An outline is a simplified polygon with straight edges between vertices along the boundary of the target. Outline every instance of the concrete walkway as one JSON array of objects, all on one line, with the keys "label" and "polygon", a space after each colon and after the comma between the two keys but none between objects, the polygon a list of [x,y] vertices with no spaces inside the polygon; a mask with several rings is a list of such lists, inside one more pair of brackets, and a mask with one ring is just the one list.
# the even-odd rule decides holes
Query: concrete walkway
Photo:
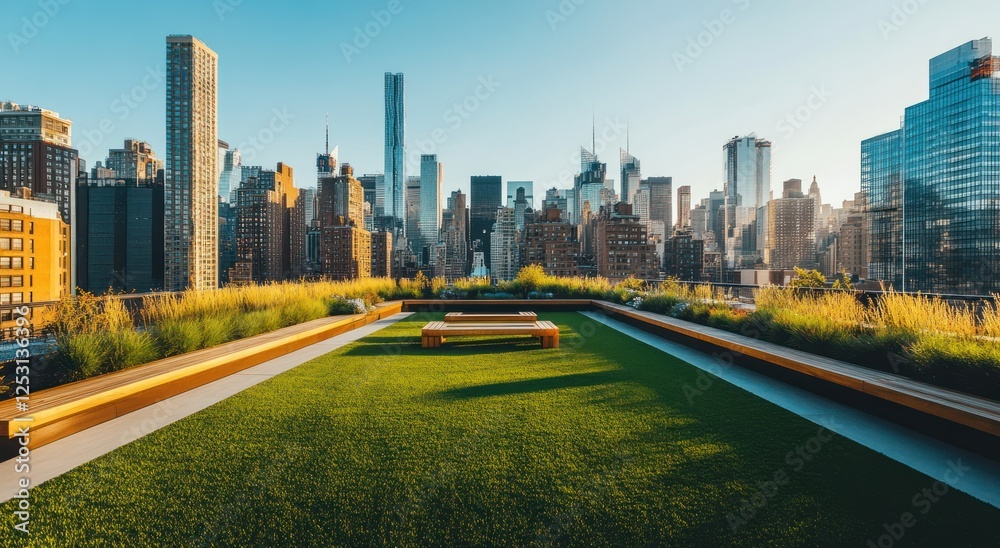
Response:
[{"label": "concrete walkway", "polygon": [[[995,507],[1000,509],[1000,463],[923,435],[890,422],[741,367],[721,365],[710,355],[661,338],[629,325],[596,313],[584,312],[585,316],[671,355],[830,430]],[[958,464],[968,469],[955,481],[953,466]],[[914,485],[914,494],[929,485]]]},{"label": "concrete walkway", "polygon": [[181,419],[191,415],[271,378],[372,334],[408,317],[410,313],[402,313],[310,346],[176,396],[126,415],[98,425],[31,451],[30,456],[30,473],[15,473],[16,458],[0,463],[0,503],[10,500],[18,490],[17,481],[26,476],[34,487]]}]

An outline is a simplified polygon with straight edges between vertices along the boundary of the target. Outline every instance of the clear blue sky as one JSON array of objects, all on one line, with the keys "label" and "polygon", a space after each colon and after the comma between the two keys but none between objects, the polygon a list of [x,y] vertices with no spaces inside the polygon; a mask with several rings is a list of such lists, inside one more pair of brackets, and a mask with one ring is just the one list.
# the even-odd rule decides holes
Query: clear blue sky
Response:
[{"label": "clear blue sky", "polygon": [[[0,98],[52,109],[74,121],[74,141],[90,165],[130,136],[149,141],[161,156],[164,146],[164,84],[146,76],[164,65],[166,34],[194,34],[220,54],[220,137],[234,145],[244,143],[244,154],[265,167],[281,161],[295,167],[298,187],[314,185],[314,157],[323,147],[324,113],[330,112],[332,141],[359,174],[383,171],[383,73],[389,71],[406,73],[407,139],[411,155],[440,128],[434,149],[445,168],[445,189],[468,188],[470,175],[499,174],[506,180],[535,180],[537,189],[569,185],[567,177],[578,170],[578,147],[591,144],[591,110],[596,112],[597,128],[612,140],[601,155],[617,181],[618,148],[626,143],[617,121],[631,121],[631,152],[643,161],[643,176],[673,176],[676,186],[691,185],[696,201],[723,184],[722,145],[731,137],[753,132],[774,142],[774,190],[786,179],[819,177],[826,201],[837,203],[859,190],[860,140],[897,127],[904,108],[926,98],[928,58],[1000,28],[1000,4],[994,0],[847,0],[839,2],[740,0],[679,1],[523,0],[459,2],[400,0],[401,11],[380,23],[371,11],[387,10],[391,0],[266,2],[262,0],[174,0],[168,3],[107,0],[5,1]],[[248,155],[248,140],[270,125],[276,109],[294,117],[273,141]],[[477,109],[458,119],[452,107],[473,95],[484,78],[500,85],[491,92],[482,87]],[[700,36],[709,45],[678,68],[678,58],[707,26],[716,32]],[[375,37],[348,57],[343,51],[366,26]],[[60,6],[51,18],[43,10],[47,1]],[[798,129],[782,120],[799,113]],[[103,119],[112,121],[111,131],[99,131]],[[120,99],[124,93],[141,99],[130,104]],[[45,24],[25,27],[24,18]],[[816,89],[824,99],[808,101]],[[712,25],[727,10],[726,22]]]}]

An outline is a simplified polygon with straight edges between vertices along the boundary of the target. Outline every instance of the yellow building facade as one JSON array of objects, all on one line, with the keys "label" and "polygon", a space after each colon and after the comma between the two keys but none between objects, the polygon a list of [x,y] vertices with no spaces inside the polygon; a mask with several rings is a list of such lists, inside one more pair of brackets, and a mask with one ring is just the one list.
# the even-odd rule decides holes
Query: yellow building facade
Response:
[{"label": "yellow building facade", "polygon": [[70,293],[70,227],[62,220],[57,204],[31,199],[30,192],[22,191],[14,197],[8,191],[0,191],[0,327],[6,337],[20,315],[15,310],[27,305],[38,315],[34,305],[57,301]]}]

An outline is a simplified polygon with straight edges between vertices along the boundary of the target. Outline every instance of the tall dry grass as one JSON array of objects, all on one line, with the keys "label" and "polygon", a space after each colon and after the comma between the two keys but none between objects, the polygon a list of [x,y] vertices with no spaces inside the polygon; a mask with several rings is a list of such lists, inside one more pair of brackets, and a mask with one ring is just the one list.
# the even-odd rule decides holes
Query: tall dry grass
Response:
[{"label": "tall dry grass", "polygon": [[115,295],[99,297],[85,293],[75,298],[62,299],[53,309],[51,326],[56,338],[56,350],[51,359],[56,366],[48,382],[52,384],[82,379],[143,364],[158,359],[210,347],[336,314],[350,313],[343,306],[346,300],[356,300],[365,305],[411,295],[414,285],[401,285],[390,279],[367,279],[347,282],[277,283],[258,286],[233,286],[219,290],[144,297],[140,322],[127,311],[121,298]]},{"label": "tall dry grass", "polygon": [[818,293],[802,291],[774,286],[767,286],[754,290],[755,301],[757,309],[774,313],[789,313],[804,316],[819,316],[840,325],[860,325],[866,322],[866,309],[857,299],[853,293],[847,292],[824,292]]},{"label": "tall dry grass", "polygon": [[930,333],[947,334],[962,337],[976,337],[984,334],[983,327],[978,323],[975,310],[967,304],[948,303],[939,297],[930,297],[919,295],[909,295],[888,291],[868,310],[867,322],[874,326],[904,330],[915,333]]}]

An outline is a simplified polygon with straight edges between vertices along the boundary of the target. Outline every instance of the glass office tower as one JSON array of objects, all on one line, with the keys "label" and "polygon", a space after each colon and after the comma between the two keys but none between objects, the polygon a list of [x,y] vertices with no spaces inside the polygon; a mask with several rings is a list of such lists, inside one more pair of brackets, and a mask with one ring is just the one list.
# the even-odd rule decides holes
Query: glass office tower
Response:
[{"label": "glass office tower", "polygon": [[439,243],[442,218],[441,198],[443,177],[443,168],[436,155],[422,155],[421,160],[420,193],[419,197],[420,203],[420,241],[423,246],[431,247]]},{"label": "glass office tower", "polygon": [[405,224],[406,215],[405,192],[405,123],[404,100],[404,75],[400,73],[385,73],[385,155],[384,159],[385,173],[382,192],[376,189],[377,194],[383,195],[385,216],[394,218],[397,227],[402,228]]},{"label": "glass office tower", "polygon": [[498,176],[472,176],[471,181],[470,204],[470,221],[471,226],[470,243],[474,251],[483,252],[485,264],[491,264],[491,235],[497,219],[497,211],[502,205],[502,178]]},{"label": "glass office tower", "polygon": [[862,142],[862,190],[868,193],[867,218],[872,227],[872,254],[870,276],[890,282],[899,290],[941,293],[981,294],[1000,291],[1000,57],[993,57],[990,39],[972,41],[930,60],[930,99],[907,109],[902,129]]},{"label": "glass office tower", "polygon": [[758,138],[755,134],[744,137],[735,137],[724,146],[726,178],[724,187],[725,197],[725,234],[717,234],[718,240],[725,253],[727,267],[732,270],[751,265],[761,258],[767,242],[766,228],[768,224],[767,208],[771,195],[771,142]]},{"label": "glass office tower", "polygon": [[871,239],[870,243],[871,257],[869,265],[869,278],[876,280],[885,281],[897,289],[902,289],[902,222],[903,218],[902,165],[902,129],[862,141],[862,190],[869,198],[866,213]]}]

